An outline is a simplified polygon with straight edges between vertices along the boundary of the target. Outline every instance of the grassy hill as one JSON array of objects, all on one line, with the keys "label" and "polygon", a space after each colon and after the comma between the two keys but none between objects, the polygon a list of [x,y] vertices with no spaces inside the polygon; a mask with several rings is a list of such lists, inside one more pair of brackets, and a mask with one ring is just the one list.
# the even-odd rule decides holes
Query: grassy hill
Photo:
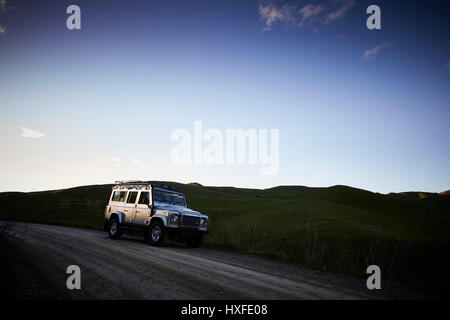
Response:
[{"label": "grassy hill", "polygon": [[[438,193],[415,192],[380,194],[344,186],[336,186],[325,188],[312,188],[301,186],[281,186],[264,190],[227,187],[207,187],[196,183],[182,184],[171,182],[157,182],[172,185],[186,194],[189,207],[209,215],[211,223],[207,245],[245,253],[261,255],[277,260],[304,265],[312,268],[363,277],[368,264],[377,264],[382,268],[383,278],[409,286],[448,293],[450,281],[449,271],[450,235],[450,196],[448,192]],[[94,185],[61,190],[26,193],[10,192],[0,193],[0,218],[94,228],[98,229],[102,227],[104,210],[113,185]]]}]

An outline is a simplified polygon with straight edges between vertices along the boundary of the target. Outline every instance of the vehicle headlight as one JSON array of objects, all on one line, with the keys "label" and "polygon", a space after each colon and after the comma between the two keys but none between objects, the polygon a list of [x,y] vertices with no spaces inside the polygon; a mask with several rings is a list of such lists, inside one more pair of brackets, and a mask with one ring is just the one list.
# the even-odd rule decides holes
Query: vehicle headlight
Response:
[{"label": "vehicle headlight", "polygon": [[170,217],[170,224],[178,224],[180,220],[180,215],[178,214],[171,214]]},{"label": "vehicle headlight", "polygon": [[203,226],[207,226],[208,224],[208,219],[206,218],[201,218],[200,221],[200,225]]}]

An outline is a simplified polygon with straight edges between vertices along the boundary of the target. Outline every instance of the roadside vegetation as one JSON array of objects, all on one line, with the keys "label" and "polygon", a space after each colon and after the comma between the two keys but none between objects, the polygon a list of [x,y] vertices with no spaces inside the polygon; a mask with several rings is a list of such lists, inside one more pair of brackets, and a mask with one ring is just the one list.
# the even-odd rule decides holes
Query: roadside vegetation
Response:
[{"label": "roadside vegetation", "polygon": [[[449,191],[441,194],[413,192],[383,195],[345,186],[335,186],[327,188],[311,188],[299,186],[285,186],[262,190],[225,187],[205,187],[198,184],[183,184],[168,182],[158,182],[172,185],[186,194],[189,207],[210,216],[210,233],[206,239],[206,245],[247,254],[261,255],[268,258],[309,267],[320,270],[366,278],[366,267],[374,263],[381,267],[383,279],[405,286],[447,295],[450,287],[450,201]],[[95,185],[61,190],[27,193],[8,192],[0,194],[0,219],[5,219],[101,229],[103,225],[104,210],[111,192],[111,185]]]}]

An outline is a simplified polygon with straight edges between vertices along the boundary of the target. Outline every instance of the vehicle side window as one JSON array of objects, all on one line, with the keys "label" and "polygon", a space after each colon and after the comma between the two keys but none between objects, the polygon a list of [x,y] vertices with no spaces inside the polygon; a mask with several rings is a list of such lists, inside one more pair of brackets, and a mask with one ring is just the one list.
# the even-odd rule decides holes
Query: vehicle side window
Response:
[{"label": "vehicle side window", "polygon": [[111,201],[118,201],[119,192],[118,191],[114,191],[112,194],[111,199]]},{"label": "vehicle side window", "polygon": [[149,203],[149,192],[141,192],[139,199],[138,204],[144,204],[148,205]]},{"label": "vehicle side window", "polygon": [[127,193],[126,191],[122,191],[121,193],[120,191],[120,196],[119,200],[120,202],[124,202],[126,198]]},{"label": "vehicle side window", "polygon": [[133,205],[136,201],[137,196],[138,192],[134,191],[130,192],[128,196],[127,203],[133,203]]},{"label": "vehicle side window", "polygon": [[111,201],[122,202],[124,202],[126,197],[126,191],[115,191],[112,196]]}]

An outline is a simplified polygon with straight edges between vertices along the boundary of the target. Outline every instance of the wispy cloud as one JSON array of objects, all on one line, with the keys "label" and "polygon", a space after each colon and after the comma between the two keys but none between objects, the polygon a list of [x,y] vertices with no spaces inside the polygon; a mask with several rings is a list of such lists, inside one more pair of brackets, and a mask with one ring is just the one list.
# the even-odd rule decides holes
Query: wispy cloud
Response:
[{"label": "wispy cloud", "polygon": [[[0,0],[0,13],[5,13],[5,12],[13,10],[14,8],[13,6],[9,5],[7,0]],[[7,30],[5,26],[0,24],[0,35],[2,35],[6,34],[6,30]]]},{"label": "wispy cloud", "polygon": [[8,1],[6,0],[0,0],[0,11],[4,12],[8,10]]},{"label": "wispy cloud", "polygon": [[152,170],[152,168],[141,162],[135,159],[131,161],[131,163],[138,166],[143,169],[148,170]]},{"label": "wispy cloud", "polygon": [[335,20],[343,18],[350,8],[351,9],[354,5],[355,7],[356,1],[354,0],[335,0],[334,2],[336,7],[332,10],[334,11],[328,13],[326,17],[325,23],[328,23]]},{"label": "wispy cloud", "polygon": [[300,25],[302,25],[309,19],[321,13],[324,9],[322,6],[318,5],[308,4],[301,9],[299,10],[299,14],[300,14],[302,18],[301,17]]},{"label": "wispy cloud", "polygon": [[450,70],[450,62],[448,62],[445,67],[446,67],[447,70]]},{"label": "wispy cloud", "polygon": [[136,159],[134,159],[129,162],[125,159],[123,162],[120,157],[116,156],[111,156],[108,160],[112,162],[116,167],[121,167],[122,163],[129,169],[131,167],[129,164],[133,165],[131,166],[136,166],[145,170],[152,170],[152,168],[148,166],[144,163]]},{"label": "wispy cloud", "polygon": [[41,138],[46,136],[46,134],[36,130],[28,128],[22,127],[19,128],[22,130],[21,135],[22,137],[29,138]]},{"label": "wispy cloud", "polygon": [[265,26],[264,31],[271,30],[273,24],[277,21],[290,23],[293,19],[294,8],[286,4],[280,7],[273,3],[269,3],[266,5],[259,3],[259,9],[260,19],[264,22]]},{"label": "wispy cloud", "polygon": [[[271,30],[273,26],[276,22],[280,22],[286,25],[292,25],[300,27],[313,21],[317,21],[322,24],[327,24],[335,20],[343,18],[350,9],[355,6],[357,0],[332,0],[325,4],[308,3],[300,7],[292,4],[288,4],[273,0],[268,0],[270,1],[260,2],[258,8],[260,19],[265,23],[264,31]],[[313,30],[318,30],[316,26]]]},{"label": "wispy cloud", "polygon": [[14,10],[18,6],[13,6],[9,4],[8,0],[0,0],[0,12],[5,12]]},{"label": "wispy cloud", "polygon": [[371,49],[365,50],[362,56],[363,59],[368,60],[374,60],[375,56],[379,53],[379,51],[388,45],[390,43],[383,43]]},{"label": "wispy cloud", "polygon": [[109,160],[109,161],[113,162],[116,167],[120,167],[120,158],[116,156],[112,156],[114,157],[110,157]]}]

